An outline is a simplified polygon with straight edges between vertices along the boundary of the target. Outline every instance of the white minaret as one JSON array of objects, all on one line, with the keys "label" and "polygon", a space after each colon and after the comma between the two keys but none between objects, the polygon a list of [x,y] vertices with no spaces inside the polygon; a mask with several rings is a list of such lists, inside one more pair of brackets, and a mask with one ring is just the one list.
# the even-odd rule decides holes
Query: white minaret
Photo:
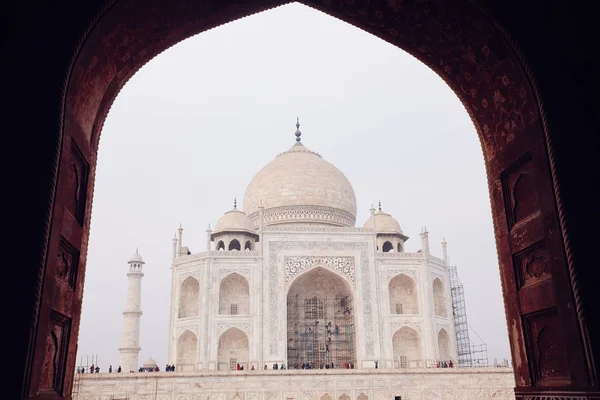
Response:
[{"label": "white minaret", "polygon": [[141,349],[139,345],[140,317],[142,315],[141,306],[141,280],[144,275],[142,269],[144,262],[141,256],[136,248],[136,252],[128,262],[129,266],[128,277],[128,285],[125,309],[123,313],[124,317],[124,325],[121,345],[120,349],[119,366],[122,368],[122,372],[137,371],[139,365],[138,361],[139,353]]}]

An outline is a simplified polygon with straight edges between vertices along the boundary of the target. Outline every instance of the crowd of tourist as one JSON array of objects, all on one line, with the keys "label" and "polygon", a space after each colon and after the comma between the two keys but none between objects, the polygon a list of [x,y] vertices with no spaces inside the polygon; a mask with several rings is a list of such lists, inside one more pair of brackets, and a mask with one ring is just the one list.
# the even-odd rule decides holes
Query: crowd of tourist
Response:
[{"label": "crowd of tourist", "polygon": [[[93,364],[89,368],[89,372],[87,368],[82,366],[81,367],[77,367],[76,371],[78,374],[91,373],[100,373],[100,367]],[[156,365],[155,367],[140,367],[137,372],[159,372],[160,368]],[[175,372],[175,365],[171,365],[167,364],[165,370],[165,371],[170,372]],[[116,369],[116,373],[121,373],[122,371],[121,365]],[[112,373],[114,368],[110,365],[107,373]],[[134,370],[130,370],[129,373],[134,373]]]}]

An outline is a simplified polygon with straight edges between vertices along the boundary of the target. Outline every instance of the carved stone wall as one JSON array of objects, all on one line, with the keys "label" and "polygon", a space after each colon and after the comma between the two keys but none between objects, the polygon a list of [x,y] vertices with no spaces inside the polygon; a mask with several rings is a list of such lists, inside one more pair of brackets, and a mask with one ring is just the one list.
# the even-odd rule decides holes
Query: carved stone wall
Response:
[{"label": "carved stone wall", "polygon": [[160,400],[236,400],[320,400],[324,399],[343,400],[389,400],[397,396],[410,400],[468,400],[514,400],[514,379],[512,370],[501,368],[469,370],[447,369],[441,370],[437,369],[422,369],[413,372],[379,369],[376,374],[354,370],[328,371],[326,375],[317,371],[288,370],[282,371],[235,371],[188,373],[85,374],[77,375],[72,397],[89,400],[101,400],[115,398],[127,398],[131,400],[155,399]]}]

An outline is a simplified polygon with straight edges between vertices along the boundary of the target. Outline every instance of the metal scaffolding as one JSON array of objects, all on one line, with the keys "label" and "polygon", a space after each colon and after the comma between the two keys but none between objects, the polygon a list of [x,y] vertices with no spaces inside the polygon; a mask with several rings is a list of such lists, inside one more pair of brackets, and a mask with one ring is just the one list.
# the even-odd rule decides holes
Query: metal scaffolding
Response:
[{"label": "metal scaffolding", "polygon": [[333,299],[325,299],[314,296],[306,298],[301,298],[297,295],[288,300],[287,308],[288,312],[288,341],[287,345],[288,361],[288,369],[353,368],[356,361],[355,352],[355,330],[353,302],[351,296],[337,297]]},{"label": "metal scaffolding", "polygon": [[[458,367],[488,367],[487,346],[470,326],[467,321],[466,305],[463,285],[458,276],[457,270],[457,266],[449,266],[449,272],[453,314],[456,334],[456,338],[458,357]],[[469,331],[471,329],[480,342],[476,344],[471,341]]]}]

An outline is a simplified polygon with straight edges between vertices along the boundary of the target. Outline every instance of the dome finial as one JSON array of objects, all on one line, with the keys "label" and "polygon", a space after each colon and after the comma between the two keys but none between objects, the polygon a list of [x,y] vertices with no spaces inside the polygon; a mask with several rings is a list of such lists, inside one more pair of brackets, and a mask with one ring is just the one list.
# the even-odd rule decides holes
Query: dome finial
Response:
[{"label": "dome finial", "polygon": [[381,201],[379,201],[378,205],[378,209],[380,213],[382,210]]},{"label": "dome finial", "polygon": [[299,121],[299,117],[297,117],[297,121],[296,125],[297,129],[295,133],[297,143],[301,141],[301,133],[299,129],[300,127]]},{"label": "dome finial", "polygon": [[234,199],[234,205],[233,209],[236,210],[237,210],[237,200],[235,196]]},{"label": "dome finial", "polygon": [[139,254],[138,247],[136,247],[136,254]]}]

